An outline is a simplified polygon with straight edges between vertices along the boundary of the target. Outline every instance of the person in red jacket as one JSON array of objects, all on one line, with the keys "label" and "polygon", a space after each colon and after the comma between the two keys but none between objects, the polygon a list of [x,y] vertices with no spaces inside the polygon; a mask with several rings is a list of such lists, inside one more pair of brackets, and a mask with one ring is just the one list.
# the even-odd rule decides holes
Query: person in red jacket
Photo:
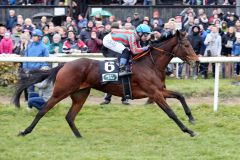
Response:
[{"label": "person in red jacket", "polygon": [[81,52],[87,52],[88,48],[84,42],[80,39],[77,38],[74,32],[75,31],[70,30],[69,32],[68,30],[68,36],[67,40],[64,41],[63,46],[63,50],[62,48],[63,53],[71,53],[80,51]]},{"label": "person in red jacket", "polygon": [[11,36],[9,32],[6,32],[4,35],[3,39],[0,41],[0,54],[4,54],[2,53],[8,54],[12,54],[13,48],[13,42],[11,38]]}]

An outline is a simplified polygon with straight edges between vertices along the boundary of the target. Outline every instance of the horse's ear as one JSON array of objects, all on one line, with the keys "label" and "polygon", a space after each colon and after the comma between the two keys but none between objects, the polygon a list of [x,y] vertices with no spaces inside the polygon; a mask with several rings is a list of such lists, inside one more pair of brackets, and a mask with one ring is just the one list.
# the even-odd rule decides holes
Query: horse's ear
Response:
[{"label": "horse's ear", "polygon": [[179,30],[176,31],[176,36],[179,37],[180,37],[181,34]]}]

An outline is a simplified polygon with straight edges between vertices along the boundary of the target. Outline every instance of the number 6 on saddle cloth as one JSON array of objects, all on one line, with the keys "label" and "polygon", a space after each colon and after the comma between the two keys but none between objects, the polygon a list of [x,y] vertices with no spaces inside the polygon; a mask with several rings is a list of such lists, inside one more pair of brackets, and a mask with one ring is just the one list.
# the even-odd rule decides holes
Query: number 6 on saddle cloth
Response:
[{"label": "number 6 on saddle cloth", "polygon": [[[111,83],[118,84],[122,83],[123,87],[123,92],[126,99],[132,99],[131,85],[130,81],[131,79],[131,75],[127,75],[122,77],[119,77],[119,65],[118,60],[108,60],[104,61],[100,61],[99,64],[100,68],[99,66],[100,72],[99,70],[101,80],[101,84],[104,85]],[[129,70],[131,68],[129,64],[128,67]]]}]

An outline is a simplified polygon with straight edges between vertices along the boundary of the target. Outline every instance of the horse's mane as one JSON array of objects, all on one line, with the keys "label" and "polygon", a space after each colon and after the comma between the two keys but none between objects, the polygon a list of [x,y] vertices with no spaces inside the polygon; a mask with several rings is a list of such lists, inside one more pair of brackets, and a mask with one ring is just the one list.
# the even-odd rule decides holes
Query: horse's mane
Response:
[{"label": "horse's mane", "polygon": [[170,35],[166,37],[164,36],[158,39],[159,40],[150,41],[150,46],[152,47],[156,47],[156,48],[160,47],[164,44],[169,40],[174,37],[175,37],[175,34],[171,34],[173,35]]}]

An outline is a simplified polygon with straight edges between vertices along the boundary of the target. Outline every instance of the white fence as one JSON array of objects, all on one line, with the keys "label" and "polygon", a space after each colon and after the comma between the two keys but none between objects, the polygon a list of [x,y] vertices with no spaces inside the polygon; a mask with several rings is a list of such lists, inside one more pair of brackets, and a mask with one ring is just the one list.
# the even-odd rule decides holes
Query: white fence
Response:
[{"label": "white fence", "polygon": [[[98,60],[107,60],[116,59],[114,58],[108,58],[102,57],[102,54],[100,53],[92,54],[94,53],[89,53],[83,54],[72,54],[71,55],[61,54],[57,55],[58,57],[53,56],[51,57],[17,57],[13,55],[0,55],[0,62],[49,62],[56,63],[73,61],[73,60],[84,57],[87,58]],[[219,79],[220,63],[229,62],[240,62],[240,57],[200,57],[199,59],[201,63],[215,63],[215,74],[214,93],[214,99],[213,110],[216,112],[218,109],[218,103],[219,83]],[[181,62],[183,61],[178,58],[173,58],[171,62],[169,63],[183,63]],[[73,57],[73,56],[77,56],[78,57]]]}]

